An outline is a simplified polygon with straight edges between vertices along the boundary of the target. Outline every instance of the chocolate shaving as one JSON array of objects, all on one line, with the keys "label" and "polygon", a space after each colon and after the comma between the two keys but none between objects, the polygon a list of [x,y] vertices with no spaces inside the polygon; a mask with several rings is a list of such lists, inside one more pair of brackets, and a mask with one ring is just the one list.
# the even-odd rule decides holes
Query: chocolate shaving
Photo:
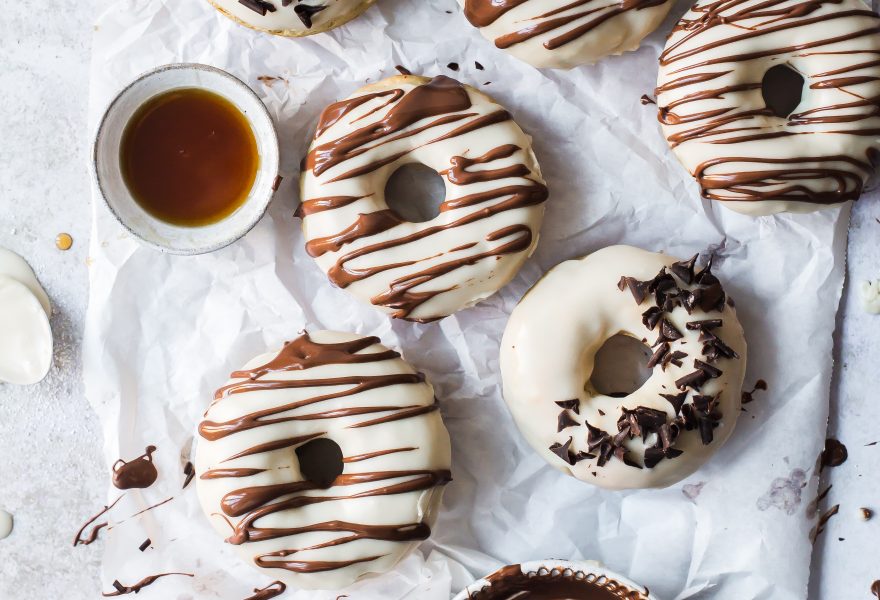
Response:
[{"label": "chocolate shaving", "polygon": [[701,285],[711,285],[719,283],[719,281],[711,271],[713,264],[714,256],[710,256],[704,268],[700,272],[695,275],[694,280],[697,283]]},{"label": "chocolate shaving", "polygon": [[677,277],[686,284],[692,284],[694,277],[694,268],[698,255],[695,254],[692,258],[687,261],[683,261],[677,262],[670,266],[670,271]]},{"label": "chocolate shaving", "polygon": [[683,405],[685,401],[687,396],[687,391],[675,395],[671,394],[659,394],[672,405],[676,415],[680,414]]},{"label": "chocolate shaving", "polygon": [[647,368],[653,368],[662,361],[665,360],[666,356],[669,354],[670,348],[669,344],[667,342],[663,342],[652,355],[647,364]]},{"label": "chocolate shaving", "polygon": [[666,319],[662,319],[660,326],[661,334],[665,340],[674,341],[682,338],[683,334],[673,325]]},{"label": "chocolate shaving", "polygon": [[686,323],[686,328],[689,330],[694,330],[705,331],[717,328],[722,326],[723,322],[721,319],[707,319],[705,320],[699,320]]},{"label": "chocolate shaving", "polygon": [[670,363],[678,367],[682,367],[682,360],[688,356],[686,352],[680,351],[675,351],[665,356],[662,365],[664,372],[669,363]]},{"label": "chocolate shaving", "polygon": [[313,24],[313,17],[318,13],[326,9],[327,5],[322,5],[314,6],[302,4],[298,4],[294,9],[295,13],[307,28],[312,28]]},{"label": "chocolate shaving", "polygon": [[275,12],[276,8],[273,4],[265,0],[239,0],[239,3],[249,9],[263,16],[265,16],[267,12]]},{"label": "chocolate shaving", "polygon": [[150,539],[148,537],[139,547],[139,551],[143,552],[148,548],[149,548],[152,543]]},{"label": "chocolate shaving", "polygon": [[709,378],[717,378],[724,373],[719,369],[698,359],[694,359],[694,366],[698,369],[706,373]]},{"label": "chocolate shaving", "polygon": [[583,460],[596,458],[597,455],[582,451],[580,451],[574,455],[574,462],[577,463]]},{"label": "chocolate shaving", "polygon": [[682,377],[676,380],[675,384],[678,389],[683,390],[689,387],[697,390],[708,381],[709,377],[704,370],[697,370]]},{"label": "chocolate shaving", "polygon": [[823,514],[821,516],[815,528],[811,532],[810,536],[811,542],[815,542],[819,535],[824,532],[826,526],[829,520],[839,512],[840,505],[838,504],[832,507]]},{"label": "chocolate shaving", "polygon": [[568,410],[572,410],[575,414],[579,414],[580,402],[578,399],[572,399],[570,400],[560,401],[556,401],[555,404],[561,408]]},{"label": "chocolate shaving", "polygon": [[570,416],[567,410],[563,410],[558,417],[558,427],[557,432],[560,432],[569,427],[577,426],[578,422]]},{"label": "chocolate shaving", "polygon": [[663,316],[663,311],[660,307],[652,306],[643,313],[642,314],[642,323],[650,330],[654,330],[657,324]]},{"label": "chocolate shaving", "polygon": [[639,305],[646,299],[648,292],[648,282],[643,282],[631,277],[622,276],[618,283],[618,288],[622,291],[628,288],[635,300],[637,305]]},{"label": "chocolate shaving", "polygon": [[574,465],[575,461],[569,451],[573,438],[569,437],[568,441],[564,444],[554,443],[548,449],[570,465]]},{"label": "chocolate shaving", "polygon": [[699,308],[705,312],[716,311],[723,311],[726,296],[721,285],[717,281],[713,284],[701,289],[702,294],[698,301]]},{"label": "chocolate shaving", "polygon": [[195,471],[194,467],[192,463],[188,461],[185,465],[183,471],[185,478],[181,489],[186,489],[193,479],[195,475]]}]

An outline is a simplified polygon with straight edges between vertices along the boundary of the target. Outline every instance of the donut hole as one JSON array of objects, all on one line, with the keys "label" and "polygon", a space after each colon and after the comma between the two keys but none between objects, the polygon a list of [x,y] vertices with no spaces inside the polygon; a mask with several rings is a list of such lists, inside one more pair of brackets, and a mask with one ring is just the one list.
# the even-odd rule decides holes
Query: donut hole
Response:
[{"label": "donut hole", "polygon": [[304,479],[323,489],[331,487],[336,478],[343,472],[344,466],[342,450],[335,441],[325,438],[319,438],[301,445],[295,450],[299,463],[301,474]]},{"label": "donut hole", "polygon": [[776,117],[786,118],[793,113],[795,109],[801,102],[805,80],[803,76],[788,65],[780,64],[769,69],[764,75],[761,85],[761,92],[766,106]]},{"label": "donut hole", "polygon": [[597,392],[603,395],[619,398],[628,396],[639,389],[650,377],[653,370],[646,366],[652,354],[651,349],[643,342],[629,335],[618,333],[604,342],[595,355],[593,371],[590,378],[589,385]]},{"label": "donut hole", "polygon": [[385,203],[404,220],[415,223],[427,222],[437,217],[440,212],[440,207],[445,197],[445,188],[444,179],[434,169],[419,163],[411,163],[399,167],[390,177],[385,188]]}]

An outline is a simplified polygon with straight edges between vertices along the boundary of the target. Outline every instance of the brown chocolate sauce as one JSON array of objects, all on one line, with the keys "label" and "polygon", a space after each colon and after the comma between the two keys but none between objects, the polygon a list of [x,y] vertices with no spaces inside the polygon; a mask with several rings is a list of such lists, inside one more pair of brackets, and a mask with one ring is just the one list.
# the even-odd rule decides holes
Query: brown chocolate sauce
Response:
[{"label": "brown chocolate sauce", "polygon": [[286,590],[286,585],[280,581],[276,581],[264,588],[254,589],[254,594],[244,599],[245,600],[269,600],[283,594]]},{"label": "brown chocolate sauce", "polygon": [[152,454],[156,451],[156,447],[151,445],[147,447],[144,454],[128,462],[121,459],[116,462],[113,467],[112,482],[115,487],[121,490],[136,489],[144,489],[150,487],[156,480],[158,476],[157,470],[152,460]]},{"label": "brown chocolate sauce", "polygon": [[170,572],[168,573],[163,573],[146,577],[140,581],[130,586],[126,586],[117,581],[113,581],[114,592],[105,592],[101,594],[105,597],[113,597],[131,594],[137,594],[144,588],[154,583],[160,579],[169,576],[179,576],[194,577],[194,575],[187,573]]},{"label": "brown chocolate sauce", "polygon": [[469,600],[646,600],[648,596],[637,590],[632,590],[615,581],[602,576],[582,573],[580,577],[569,571],[554,571],[543,574],[524,574],[520,565],[511,565],[500,570],[487,578],[488,585],[480,590],[469,594]]}]

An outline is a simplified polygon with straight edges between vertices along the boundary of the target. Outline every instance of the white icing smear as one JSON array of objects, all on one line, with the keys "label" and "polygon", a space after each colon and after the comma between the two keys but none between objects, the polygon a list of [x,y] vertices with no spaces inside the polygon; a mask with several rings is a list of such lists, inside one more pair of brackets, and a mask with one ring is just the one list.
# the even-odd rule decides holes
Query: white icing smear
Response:
[{"label": "white icing smear", "polygon": [[25,285],[37,298],[49,318],[52,311],[49,298],[45,291],[39,282],[33,270],[23,257],[7,249],[0,247],[0,276],[6,276],[16,280]]},{"label": "white icing smear", "polygon": [[0,381],[23,385],[37,383],[45,377],[51,365],[53,348],[52,334],[47,315],[37,297],[22,283],[7,276],[0,276]]},{"label": "white icing smear", "polygon": [[864,311],[873,314],[880,314],[880,279],[873,281],[863,281],[859,287],[861,301]]},{"label": "white icing smear", "polygon": [[13,529],[13,516],[8,512],[4,510],[0,510],[0,540],[4,539],[10,535]]}]

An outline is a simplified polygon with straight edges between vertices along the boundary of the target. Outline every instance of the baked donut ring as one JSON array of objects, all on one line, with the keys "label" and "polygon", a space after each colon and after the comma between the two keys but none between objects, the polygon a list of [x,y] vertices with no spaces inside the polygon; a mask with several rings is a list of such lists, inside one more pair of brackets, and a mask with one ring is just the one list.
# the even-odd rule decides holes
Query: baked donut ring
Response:
[{"label": "baked donut ring", "polygon": [[643,38],[658,27],[673,5],[672,0],[459,0],[468,21],[499,48],[536,67],[569,69],[583,64],[592,64],[609,55],[618,55],[638,48]]},{"label": "baked donut ring", "polygon": [[339,589],[370,574],[386,572],[430,534],[445,484],[450,481],[451,445],[430,384],[395,352],[382,345],[377,338],[334,332],[315,332],[288,343],[279,351],[256,357],[219,389],[201,424],[195,462],[199,498],[209,520],[243,558],[285,584],[306,589]]},{"label": "baked donut ring", "polygon": [[[314,140],[304,162],[298,216],[302,218],[307,250],[333,283],[398,318],[424,322],[439,319],[491,295],[512,278],[537,245],[547,192],[531,146],[531,140],[513,120],[511,114],[484,94],[447,77],[396,76],[362,88],[346,99],[331,105],[322,113]],[[385,185],[397,168],[410,163],[422,163],[444,177],[446,196],[436,217],[420,224],[403,220],[385,201]]]},{"label": "baked donut ring", "polygon": [[340,26],[355,18],[368,9],[377,0],[207,0],[223,14],[240,24],[259,31],[287,37],[301,37],[324,32]]},{"label": "baked donut ring", "polygon": [[[549,464],[583,481],[612,489],[666,487],[692,474],[722,446],[732,432],[740,410],[742,385],[746,362],[746,343],[733,306],[709,265],[695,273],[695,258],[679,262],[668,256],[627,246],[613,246],[556,266],[528,292],[513,312],[502,339],[500,362],[505,399],[524,437]],[[596,353],[610,337],[621,333],[651,345],[650,376],[642,386],[624,398],[600,394],[591,381]]]},{"label": "baked donut ring", "polygon": [[658,114],[665,136],[680,161],[698,181],[703,198],[717,200],[736,211],[759,216],[781,212],[809,212],[857,199],[880,154],[880,18],[860,0],[749,0],[699,1],[684,15],[671,34],[660,59],[657,93]]}]

